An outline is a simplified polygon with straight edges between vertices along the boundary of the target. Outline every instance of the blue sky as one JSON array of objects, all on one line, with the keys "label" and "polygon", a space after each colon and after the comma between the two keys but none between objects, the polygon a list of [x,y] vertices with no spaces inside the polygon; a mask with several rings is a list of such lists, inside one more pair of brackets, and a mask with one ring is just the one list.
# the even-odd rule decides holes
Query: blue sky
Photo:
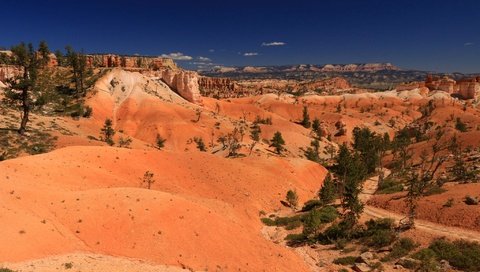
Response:
[{"label": "blue sky", "polygon": [[61,49],[68,44],[88,52],[109,52],[113,53],[174,56],[183,67],[223,65],[262,65],[391,62],[403,68],[417,69],[444,72],[480,72],[480,0],[434,1],[336,0],[258,1],[189,1],[118,0],[114,1],[73,0],[25,1],[13,0],[2,0],[2,11],[0,37],[0,46],[8,47],[21,41],[36,43],[41,40],[46,40],[52,49]]}]

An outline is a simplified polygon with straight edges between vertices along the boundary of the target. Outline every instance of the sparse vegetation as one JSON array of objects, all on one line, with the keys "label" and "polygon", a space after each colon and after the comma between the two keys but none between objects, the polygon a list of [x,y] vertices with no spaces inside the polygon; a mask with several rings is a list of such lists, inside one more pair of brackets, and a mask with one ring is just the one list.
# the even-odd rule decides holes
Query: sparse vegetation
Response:
[{"label": "sparse vegetation", "polygon": [[107,118],[104,123],[104,126],[101,130],[101,139],[105,142],[111,146],[112,146],[115,144],[113,138],[116,132],[115,131],[113,128],[113,125],[112,120]]},{"label": "sparse vegetation", "polygon": [[281,133],[278,130],[274,135],[272,139],[270,141],[270,147],[274,147],[276,153],[280,155],[285,149],[284,144],[285,146],[285,142],[283,138]]},{"label": "sparse vegetation", "polygon": [[297,208],[298,202],[298,196],[295,190],[289,190],[286,195],[286,201],[290,206],[291,207],[295,210]]},{"label": "sparse vegetation", "polygon": [[203,140],[203,138],[199,137],[194,137],[193,140],[196,144],[197,149],[202,152],[206,152],[207,151],[206,146]]},{"label": "sparse vegetation", "polygon": [[250,149],[249,154],[251,154],[254,148],[259,141],[260,141],[261,129],[258,123],[255,123],[251,126],[250,131],[250,138],[252,141],[252,143],[250,145]]},{"label": "sparse vegetation", "polygon": [[154,173],[150,172],[151,171],[146,171],[144,174],[142,182],[147,185],[147,189],[151,189],[151,185],[154,183],[155,183],[154,177]]},{"label": "sparse vegetation", "polygon": [[455,127],[458,131],[463,132],[467,132],[467,125],[463,122],[462,121],[459,117],[457,117],[455,125]]},{"label": "sparse vegetation", "polygon": [[156,139],[156,145],[157,149],[158,149],[162,150],[160,149],[164,148],[166,140],[167,139],[163,138],[160,134],[157,134]]},{"label": "sparse vegetation", "polygon": [[308,128],[312,127],[311,126],[310,117],[309,115],[307,106],[304,106],[303,109],[303,115],[302,119],[300,123],[303,127]]}]

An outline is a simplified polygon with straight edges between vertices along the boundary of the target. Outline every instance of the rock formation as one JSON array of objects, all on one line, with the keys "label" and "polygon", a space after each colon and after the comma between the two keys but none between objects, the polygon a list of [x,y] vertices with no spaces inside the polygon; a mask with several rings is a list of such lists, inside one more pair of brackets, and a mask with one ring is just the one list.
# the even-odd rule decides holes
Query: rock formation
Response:
[{"label": "rock formation", "polygon": [[317,92],[334,93],[340,90],[342,91],[352,89],[352,87],[346,79],[339,77],[334,78],[308,81],[288,80],[277,80],[273,79],[257,80],[240,80],[236,81],[228,78],[206,77],[201,77],[199,80],[199,84],[202,95],[205,96],[219,98],[231,98],[265,94],[266,93],[277,93],[281,92],[300,93]]},{"label": "rock formation", "polygon": [[468,100],[477,98],[480,93],[480,77],[464,78],[456,81],[450,78],[445,76],[441,78],[436,77],[429,75],[424,82],[419,82],[403,83],[397,86],[396,89],[397,91],[401,91],[417,89],[422,89],[426,88],[430,91],[443,91],[452,95],[458,96],[459,98]]},{"label": "rock formation", "polygon": [[161,79],[171,88],[177,91],[178,94],[187,100],[193,103],[200,104],[202,100],[201,97],[198,80],[198,73],[191,71],[187,71],[179,69],[174,70],[172,69],[164,69],[158,72]]},{"label": "rock formation", "polygon": [[131,68],[148,69],[157,70],[165,68],[176,69],[178,68],[172,59],[166,58],[146,56],[124,56],[112,54],[92,54],[87,56],[87,65],[90,67],[100,67],[111,68],[116,67]]},{"label": "rock formation", "polygon": [[22,74],[24,72],[18,66],[10,65],[0,65],[0,81],[4,82],[8,79]]},{"label": "rock formation", "polygon": [[463,99],[475,99],[480,93],[480,77],[475,77],[477,78],[472,78],[464,79],[457,81],[458,93]]}]

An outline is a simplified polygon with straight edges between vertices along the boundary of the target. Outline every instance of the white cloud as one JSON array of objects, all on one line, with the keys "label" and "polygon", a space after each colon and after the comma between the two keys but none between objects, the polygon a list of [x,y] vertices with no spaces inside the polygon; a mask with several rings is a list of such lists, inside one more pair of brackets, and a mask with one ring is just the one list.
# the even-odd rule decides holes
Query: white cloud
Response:
[{"label": "white cloud", "polygon": [[256,52],[246,52],[248,53],[244,53],[243,56],[247,56],[248,57],[252,56],[256,56],[260,55]]},{"label": "white cloud", "polygon": [[471,46],[475,44],[472,42],[467,42],[463,44],[465,45],[463,46]]},{"label": "white cloud", "polygon": [[179,52],[175,52],[175,53],[166,54],[162,54],[161,57],[166,58],[170,58],[174,60],[190,60],[194,59],[190,56],[182,54],[184,53]]},{"label": "white cloud", "polygon": [[199,61],[206,62],[210,62],[211,60],[211,59],[207,57],[199,56],[198,59]]},{"label": "white cloud", "polygon": [[209,49],[210,54],[211,53],[215,52],[215,49]]},{"label": "white cloud", "polygon": [[264,42],[263,41],[262,46],[283,46],[287,44],[284,42],[280,42],[276,41],[278,42]]}]

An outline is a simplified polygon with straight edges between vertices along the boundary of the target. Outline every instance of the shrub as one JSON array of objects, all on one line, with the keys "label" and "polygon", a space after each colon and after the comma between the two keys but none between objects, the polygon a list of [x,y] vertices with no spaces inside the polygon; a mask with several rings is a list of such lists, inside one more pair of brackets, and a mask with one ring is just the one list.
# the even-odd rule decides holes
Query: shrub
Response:
[{"label": "shrub", "polygon": [[289,190],[286,195],[286,200],[289,205],[295,210],[298,204],[298,196],[296,192],[296,191]]},{"label": "shrub", "polygon": [[339,265],[354,265],[357,258],[358,257],[352,256],[347,256],[343,257],[337,258],[333,260],[333,263]]},{"label": "shrub", "polygon": [[384,259],[384,260],[389,261],[387,260],[397,259],[405,256],[418,246],[417,245],[412,239],[408,238],[402,238],[399,240],[393,245],[392,250]]},{"label": "shrub", "polygon": [[298,233],[300,234],[288,234],[285,238],[286,242],[287,240],[287,245],[292,246],[300,245],[306,242],[306,236],[302,233]]},{"label": "shrub", "polygon": [[151,171],[146,171],[144,174],[143,179],[143,183],[147,184],[147,188],[150,189],[151,189],[151,186],[154,182],[155,184],[155,181],[153,177],[154,177],[154,173],[150,172]]},{"label": "shrub", "polygon": [[8,268],[0,268],[0,272],[15,272],[15,271]]},{"label": "shrub", "polygon": [[270,218],[261,218],[262,223],[263,223],[268,226],[274,226],[276,225],[275,220],[274,220]]},{"label": "shrub", "polygon": [[161,134],[157,134],[156,139],[156,144],[158,149],[162,149],[163,148],[166,141],[167,140],[163,138],[159,135]]},{"label": "shrub", "polygon": [[323,202],[319,200],[313,199],[314,200],[309,200],[306,202],[304,204],[301,210],[302,212],[306,212],[318,207],[321,207],[323,204]]},{"label": "shrub", "polygon": [[253,123],[255,124],[259,124],[272,125],[272,119],[271,117],[261,118],[261,117],[257,115],[256,118]]},{"label": "shrub", "polygon": [[86,106],[84,109],[82,117],[83,116],[85,118],[90,118],[92,114],[93,110],[90,106]]},{"label": "shrub", "polygon": [[119,147],[128,148],[129,148],[132,141],[133,140],[129,137],[126,138],[120,137],[119,142]]},{"label": "shrub", "polygon": [[424,196],[428,196],[432,195],[439,194],[446,192],[447,190],[439,186],[436,185],[431,187],[425,191]]},{"label": "shrub", "polygon": [[462,132],[466,132],[467,130],[467,125],[463,122],[462,121],[459,117],[457,117],[455,127],[458,131]]},{"label": "shrub", "polygon": [[199,137],[194,137],[193,140],[196,144],[197,149],[202,152],[206,152],[207,151],[206,149],[205,142],[204,144],[203,138]]},{"label": "shrub", "polygon": [[390,194],[403,191],[403,184],[402,184],[395,180],[391,178],[386,178],[380,183],[376,192],[376,194]]},{"label": "shrub", "polygon": [[452,266],[458,269],[466,271],[480,271],[480,244],[475,242],[470,242],[463,240],[458,240],[451,242],[444,239],[437,239],[431,243],[429,247],[436,255],[438,260],[445,260],[449,262]]},{"label": "shrub", "polygon": [[418,268],[416,263],[412,263],[412,267],[407,267],[405,268],[413,269],[417,269],[417,271],[423,271],[427,272],[434,271],[438,271],[438,268],[439,264],[437,260],[437,256],[435,252],[432,250],[428,248],[424,248],[413,254],[413,258],[421,261],[421,262]]},{"label": "shrub", "polygon": [[372,219],[366,222],[367,228],[362,235],[363,242],[367,245],[371,247],[379,248],[387,246],[394,242],[396,237],[394,230],[394,220],[389,218],[383,218],[375,220]]}]

